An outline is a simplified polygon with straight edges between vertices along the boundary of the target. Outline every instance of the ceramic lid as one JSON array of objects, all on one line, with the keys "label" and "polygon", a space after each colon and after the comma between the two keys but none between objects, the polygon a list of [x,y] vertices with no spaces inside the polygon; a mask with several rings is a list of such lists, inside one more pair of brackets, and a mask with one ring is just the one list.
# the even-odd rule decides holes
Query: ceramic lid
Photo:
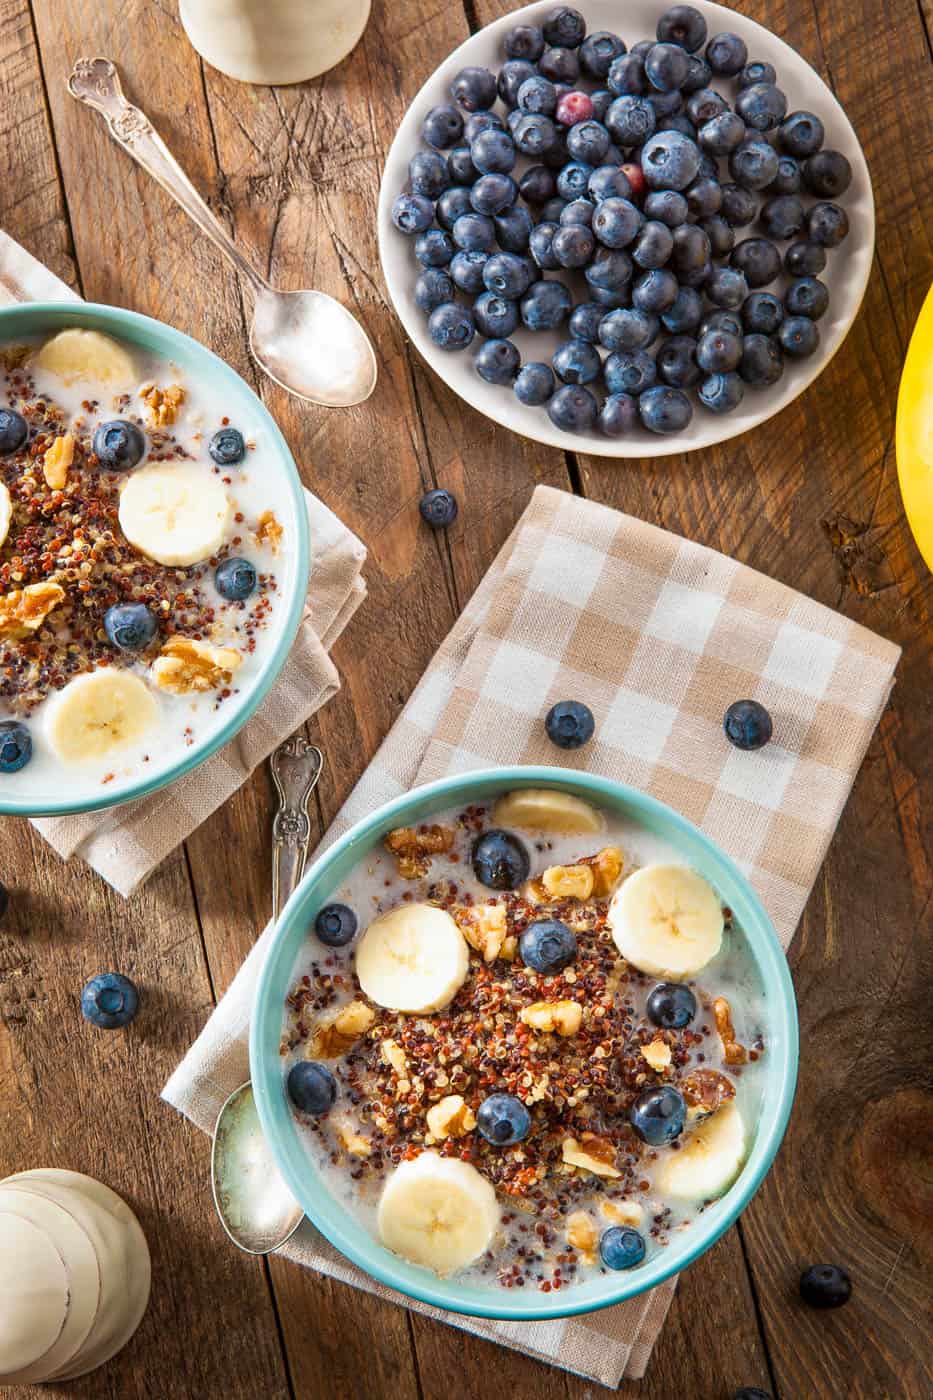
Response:
[{"label": "ceramic lid", "polygon": [[48,1237],[32,1223],[10,1212],[0,1212],[0,1379],[31,1365],[48,1352],[61,1334],[68,1312],[68,1282],[64,1261]]}]

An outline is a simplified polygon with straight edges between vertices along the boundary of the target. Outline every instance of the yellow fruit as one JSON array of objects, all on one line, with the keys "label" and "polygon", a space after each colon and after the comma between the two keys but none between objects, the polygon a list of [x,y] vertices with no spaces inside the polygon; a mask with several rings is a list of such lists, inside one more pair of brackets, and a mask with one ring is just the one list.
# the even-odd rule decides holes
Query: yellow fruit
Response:
[{"label": "yellow fruit", "polygon": [[907,518],[921,553],[929,568],[933,571],[933,287],[931,287],[918,317],[908,349],[900,385],[896,417],[896,455],[901,493]]}]

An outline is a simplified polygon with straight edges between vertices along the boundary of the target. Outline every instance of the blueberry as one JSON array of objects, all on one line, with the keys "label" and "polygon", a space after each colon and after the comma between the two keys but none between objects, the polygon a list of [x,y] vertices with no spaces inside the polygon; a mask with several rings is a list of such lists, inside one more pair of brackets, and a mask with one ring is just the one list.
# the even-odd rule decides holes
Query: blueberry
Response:
[{"label": "blueberry", "polygon": [[[144,603],[124,603],[111,606],[104,615],[104,629],[111,643],[122,651],[132,652],[139,651],[146,647],[156,634],[158,625],[155,616]],[[244,596],[248,596],[256,586],[256,574],[252,566],[247,565],[252,572],[252,586]],[[218,583],[218,591],[223,592]]]},{"label": "blueberry", "polygon": [[588,264],[594,252],[596,240],[590,228],[582,224],[573,224],[557,228],[552,243],[553,254],[560,266],[567,269],[584,267]]},{"label": "blueberry", "polygon": [[[464,214],[472,211],[469,188],[462,186],[455,186],[446,190],[438,199],[435,209],[436,221],[444,228],[451,231],[457,218]],[[419,239],[426,235],[422,234]],[[428,229],[426,233],[432,232]]]},{"label": "blueberry", "polygon": [[701,221],[700,226],[709,241],[712,258],[724,257],[731,251],[734,245],[735,237],[733,229],[719,213]]},{"label": "blueberry", "polygon": [[819,331],[815,321],[803,316],[797,316],[786,319],[779,329],[778,338],[784,354],[792,358],[807,358],[818,349],[820,341]]},{"label": "blueberry", "polygon": [[643,216],[636,206],[626,199],[617,197],[610,197],[601,201],[597,206],[593,216],[592,229],[595,236],[605,247],[616,249],[622,248],[631,243],[636,236],[643,222]]},{"label": "blueberry", "polygon": [[638,411],[637,400],[629,394],[620,393],[607,395],[598,416],[598,429],[604,435],[610,437],[619,437],[630,433],[638,423]]},{"label": "blueberry", "polygon": [[808,111],[795,111],[786,116],[778,130],[778,141],[781,149],[790,155],[801,159],[815,155],[822,146],[825,134],[823,123],[817,115]]},{"label": "blueberry", "polygon": [[[777,195],[769,199],[762,205],[759,216],[762,227],[769,238],[780,241],[794,239],[804,227],[805,217],[803,205],[797,195]],[[818,206],[814,208],[837,208],[831,205]],[[811,233],[811,241],[820,241]]]},{"label": "blueberry", "polygon": [[687,427],[692,417],[692,410],[690,402],[686,395],[678,388],[666,386],[649,387],[638,399],[639,413],[644,427],[657,434],[666,435],[680,432]]},{"label": "blueberry", "polygon": [[706,60],[696,53],[688,55],[688,73],[680,91],[686,97],[691,96],[695,93],[708,88],[712,78],[712,72]]},{"label": "blueberry", "polygon": [[633,1103],[629,1111],[630,1122],[637,1135],[647,1144],[654,1147],[667,1145],[674,1141],[682,1132],[686,1119],[686,1104],[680,1092],[671,1085],[663,1085],[644,1091]]},{"label": "blueberry", "polygon": [[96,976],[86,983],[81,992],[80,1006],[83,1017],[99,1028],[108,1030],[123,1028],[132,1022],[138,1012],[139,1002],[138,990],[131,980],[118,973],[104,973]]},{"label": "blueberry", "polygon": [[555,186],[557,176],[569,158],[566,146],[566,133],[560,128],[555,128],[555,137],[554,144],[545,151],[542,158],[545,165],[555,172]]},{"label": "blueberry", "polygon": [[556,84],[566,84],[572,88],[576,83],[580,74],[580,63],[577,54],[571,49],[559,47],[548,47],[544,52],[538,62],[539,72],[546,78]]},{"label": "blueberry", "polygon": [[707,44],[705,52],[706,59],[714,73],[721,76],[736,76],[747,63],[747,47],[740,37],[729,31],[715,35]]},{"label": "blueberry", "polygon": [[778,171],[779,159],[777,153],[769,143],[760,137],[746,140],[732,152],[729,158],[729,169],[734,181],[745,189],[752,191],[762,190],[774,180]]},{"label": "blueberry", "polygon": [[737,80],[737,87],[741,91],[757,84],[776,84],[777,74],[773,65],[767,62],[753,61],[745,65],[739,74]]},{"label": "blueberry", "polygon": [[472,207],[479,216],[489,216],[498,214],[513,205],[518,195],[518,188],[515,182],[510,176],[499,173],[482,174],[472,187],[470,195]]},{"label": "blueberry", "polygon": [[742,322],[744,328],[748,333],[773,334],[778,330],[784,318],[784,308],[778,297],[766,292],[753,292],[746,299],[741,308]]},{"label": "blueberry", "polygon": [[695,332],[699,326],[703,313],[703,300],[698,292],[688,287],[681,287],[672,306],[662,314],[661,320],[666,330],[674,334],[686,334]]},{"label": "blueberry", "polygon": [[707,259],[704,264],[696,268],[677,272],[681,285],[693,289],[697,289],[705,287],[713,272],[714,266],[711,260]]},{"label": "blueberry", "polygon": [[704,317],[699,329],[700,337],[713,330],[724,330],[739,337],[743,336],[744,330],[741,316],[738,312],[722,309],[710,313]]},{"label": "blueberry", "polygon": [[531,1127],[531,1117],[528,1109],[523,1102],[514,1095],[503,1093],[491,1094],[484,1100],[477,1111],[476,1124],[479,1132],[492,1145],[502,1147],[514,1145],[526,1137]]},{"label": "blueberry", "polygon": [[449,234],[438,228],[432,228],[419,235],[415,242],[415,257],[422,266],[428,268],[440,268],[449,264],[455,252],[455,246]]},{"label": "blueberry", "polygon": [[7,456],[19,450],[27,442],[29,430],[26,419],[16,411],[7,409],[0,409],[0,456]]},{"label": "blueberry", "polygon": [[409,179],[412,193],[434,200],[447,188],[450,182],[449,170],[446,159],[436,151],[417,152],[409,163]]},{"label": "blueberry", "polygon": [[775,338],[755,333],[745,337],[743,344],[743,352],[738,371],[744,381],[751,386],[759,388],[770,386],[779,380],[783,373],[783,361],[779,342]]},{"label": "blueberry", "polygon": [[509,339],[490,339],[482,345],[475,358],[475,367],[480,377],[489,383],[499,385],[511,385],[516,376],[521,364],[521,357],[518,348]]},{"label": "blueberry", "polygon": [[209,446],[209,455],[218,465],[227,466],[235,465],[244,459],[246,451],[246,445],[242,434],[236,429],[228,426],[220,429],[212,436]]},{"label": "blueberry", "polygon": [[748,127],[761,132],[773,130],[780,125],[786,113],[787,107],[787,97],[774,83],[760,82],[744,88],[739,92],[735,102],[735,111]]},{"label": "blueberry", "polygon": [[580,46],[580,61],[583,71],[591,77],[597,79],[605,79],[613,62],[627,51],[623,41],[616,34],[606,31],[598,31],[587,37]]},{"label": "blueberry", "polygon": [[490,256],[483,267],[483,278],[486,289],[499,295],[515,300],[523,296],[534,279],[533,265],[530,260],[513,253],[501,252]]},{"label": "blueberry", "polygon": [[675,131],[663,131],[649,137],[644,143],[641,155],[641,164],[646,183],[652,189],[684,190],[693,182],[699,170],[700,152],[695,142]]},{"label": "blueberry", "polygon": [[529,250],[531,255],[538,267],[544,270],[556,270],[560,265],[553,248],[553,241],[560,228],[559,224],[549,221],[543,221],[533,229],[529,239]]},{"label": "blueberry", "polygon": [[432,108],[425,117],[422,126],[422,137],[427,144],[438,149],[452,148],[460,140],[463,132],[463,119],[455,106],[444,104]]},{"label": "blueberry", "polygon": [[472,143],[482,132],[492,129],[504,130],[503,121],[495,112],[484,110],[470,114],[464,123],[464,142],[469,147]]},{"label": "blueberry", "polygon": [[552,117],[556,109],[558,95],[554,84],[539,74],[528,79],[521,86],[517,94],[518,106],[524,112]]},{"label": "blueberry", "polygon": [[440,304],[431,314],[428,321],[429,336],[437,347],[447,351],[457,351],[466,348],[471,342],[474,336],[475,330],[473,317],[469,309],[452,302]]},{"label": "blueberry", "polygon": [[[657,337],[659,329],[658,318],[650,313],[633,308],[626,308],[612,311],[606,314],[600,324],[598,337],[601,344],[611,351],[634,351],[647,348]],[[640,387],[646,386],[635,387],[634,392],[638,392]]]},{"label": "blueberry", "polygon": [[553,281],[542,281],[532,285],[520,303],[521,317],[524,324],[532,331],[557,329],[569,314],[572,304],[571,292],[562,283]]},{"label": "blueberry", "polygon": [[646,1255],[646,1243],[644,1237],[636,1230],[630,1227],[610,1226],[601,1235],[599,1241],[599,1252],[602,1263],[608,1268],[615,1271],[623,1271],[637,1266],[642,1263]]},{"label": "blueberry", "polygon": [[799,1282],[800,1297],[810,1306],[820,1309],[833,1309],[843,1305],[851,1298],[852,1287],[850,1277],[841,1267],[827,1264],[811,1265],[801,1276]]},{"label": "blueberry", "polygon": [[571,340],[559,346],[553,357],[553,366],[556,374],[564,383],[575,384],[585,384],[595,381],[602,371],[602,362],[598,353],[591,343],[581,340]]},{"label": "blueberry", "polygon": [[523,366],[516,377],[513,388],[516,396],[521,403],[531,406],[539,406],[545,404],[554,392],[555,380],[551,367],[541,362],[532,362]]},{"label": "blueberry", "polygon": [[678,4],[666,11],[657,22],[656,34],[659,41],[677,45],[691,53],[701,48],[707,37],[707,26],[703,15],[693,7],[685,4]]},{"label": "blueberry", "polygon": [[697,344],[696,359],[701,369],[708,374],[722,373],[735,370],[739,364],[742,356],[742,338],[724,330],[711,330],[701,337]]},{"label": "blueberry", "polygon": [[716,215],[720,210],[722,202],[722,188],[718,179],[699,177],[685,191],[689,213],[696,220],[706,220]]},{"label": "blueberry", "polygon": [[299,1111],[315,1117],[321,1117],[329,1112],[337,1099],[337,1082],[331,1071],[323,1064],[313,1061],[305,1060],[294,1063],[287,1077],[287,1091],[292,1102]]},{"label": "blueberry", "polygon": [[[489,255],[486,251],[461,251],[455,254],[449,268],[451,278],[455,285],[468,294],[475,295],[484,291],[483,270]],[[453,300],[452,296],[445,300]]]},{"label": "blueberry", "polygon": [[804,241],[794,242],[784,253],[784,269],[792,278],[807,277],[817,277],[826,267],[826,253],[824,248],[816,244]]},{"label": "blueberry", "polygon": [[525,170],[519,181],[519,191],[522,198],[528,203],[542,205],[553,197],[556,191],[556,181],[552,171],[543,165],[534,165]]},{"label": "blueberry", "polygon": [[736,245],[731,255],[730,266],[742,274],[750,288],[755,289],[768,285],[781,274],[781,261],[780,252],[771,241],[761,238],[749,238]]},{"label": "blueberry", "polygon": [[652,1023],[663,1029],[682,1029],[692,1021],[697,1013],[698,1005],[695,995],[687,985],[682,983],[660,983],[649,994],[646,1007],[648,1017]]},{"label": "blueberry", "polygon": [[822,247],[835,248],[845,239],[849,230],[849,220],[844,210],[836,204],[828,202],[820,202],[811,207],[807,215],[807,231],[810,242]]},{"label": "blueberry", "polygon": [[699,129],[697,139],[702,150],[713,156],[719,157],[729,155],[746,137],[745,123],[733,112],[725,110],[704,123]]},{"label": "blueberry", "polygon": [[701,377],[696,357],[697,343],[693,337],[686,335],[676,335],[668,338],[661,346],[656,355],[656,366],[659,379],[664,383],[680,389],[689,388]]},{"label": "blueberry", "polygon": [[639,55],[629,53],[618,58],[611,64],[607,78],[608,89],[616,96],[643,96],[648,92],[649,86],[644,69],[644,59]]},{"label": "blueberry", "polygon": [[19,721],[6,720],[0,722],[0,774],[9,774],[20,770],[28,763],[32,755],[32,739],[26,725]]},{"label": "blueberry", "polygon": [[647,219],[660,221],[673,229],[686,221],[688,212],[687,202],[681,193],[672,190],[652,190],[645,199],[643,208]]},{"label": "blueberry", "polygon": [[453,493],[444,488],[435,488],[426,492],[419,502],[419,512],[423,520],[433,529],[445,529],[451,527],[458,515],[458,503]]},{"label": "blueberry", "polygon": [[747,226],[756,216],[758,206],[754,196],[748,191],[736,184],[727,182],[722,185],[722,196],[721,215],[732,228]]},{"label": "blueberry", "polygon": [[657,118],[653,107],[645,97],[630,95],[616,97],[606,113],[605,123],[613,139],[622,147],[630,147],[643,144],[654,132],[657,124]]},{"label": "blueberry", "polygon": [[747,699],[733,702],[726,710],[723,721],[723,727],[727,738],[736,747],[745,751],[757,750],[767,744],[772,736],[772,719],[766,708],[758,701]]},{"label": "blueberry", "polygon": [[447,158],[448,168],[452,183],[469,187],[475,182],[479,174],[472,162],[469,147],[458,147],[451,151]]},{"label": "blueberry", "polygon": [[697,392],[700,402],[709,410],[718,414],[730,412],[739,406],[744,396],[744,386],[740,376],[734,372],[709,375],[699,386]]},{"label": "blueberry", "polygon": [[480,251],[489,253],[495,243],[495,229],[491,218],[475,213],[461,215],[455,222],[451,231],[454,242],[458,248],[469,252]]},{"label": "blueberry", "polygon": [[318,940],[326,946],[332,948],[343,947],[351,942],[358,930],[358,920],[352,909],[347,905],[335,902],[322,907],[315,920],[314,930]]},{"label": "blueberry", "polygon": [[474,302],[473,315],[476,327],[481,335],[495,339],[506,338],[514,332],[519,322],[518,310],[514,301],[491,291],[486,291]]},{"label": "blueberry", "polygon": [[548,223],[559,224],[561,215],[564,209],[570,201],[565,200],[558,195],[553,198],[548,200],[541,210],[540,215],[541,221]]},{"label": "blueberry", "polygon": [[662,93],[678,92],[689,72],[689,62],[685,50],[679,45],[662,41],[652,46],[645,57],[645,74],[652,87]]},{"label": "blueberry", "polygon": [[562,430],[570,432],[581,432],[591,429],[595,424],[598,413],[598,404],[592,393],[584,386],[566,384],[559,388],[547,404],[547,412],[553,424]]},{"label": "blueberry", "polygon": [[799,162],[793,157],[786,155],[780,155],[778,161],[777,173],[766,189],[770,195],[793,195],[798,193],[802,186],[802,172]]},{"label": "blueberry", "polygon": [[491,829],[476,838],[472,846],[471,859],[475,877],[486,887],[497,890],[514,890],[529,877],[530,861],[525,845],[513,834],[502,829]]},{"label": "blueberry", "polygon": [[847,190],[851,182],[851,166],[844,154],[831,150],[822,150],[804,160],[802,172],[804,185],[813,194],[821,198],[835,199]]},{"label": "blueberry", "polygon": [[498,245],[506,252],[523,253],[527,250],[530,236],[533,226],[533,221],[527,209],[517,205],[493,217]]},{"label": "blueberry", "polygon": [[590,227],[592,223],[592,218],[595,211],[595,204],[591,199],[582,197],[569,202],[561,212],[559,222],[562,226],[571,225],[583,225]]},{"label": "blueberry", "polygon": [[572,48],[578,47],[583,41],[586,31],[586,23],[582,13],[570,7],[562,6],[551,10],[545,18],[542,28],[545,41],[548,44]]},{"label": "blueberry", "polygon": [[[142,459],[146,451],[146,439],[141,429],[130,420],[116,419],[98,425],[93,436],[93,450],[100,466],[111,471],[127,471],[135,467]],[[215,447],[222,434],[235,433],[243,450],[233,461],[241,460],[245,446],[241,435],[234,429],[223,429],[212,438],[209,447],[211,458],[223,465],[228,465],[227,460],[219,457]]]},{"label": "blueberry", "polygon": [[545,46],[544,36],[540,27],[531,25],[518,25],[507,31],[504,42],[504,49],[507,57],[513,59],[524,59],[534,63],[541,55]]},{"label": "blueberry", "polygon": [[470,144],[470,153],[474,166],[483,174],[509,174],[515,165],[517,157],[514,140],[507,132],[493,128],[480,133]]},{"label": "blueberry", "polygon": [[527,60],[521,59],[511,59],[504,63],[498,74],[497,83],[498,94],[507,108],[514,109],[517,105],[517,97],[518,91],[524,81],[531,77],[535,76],[536,70],[533,64]]},{"label": "blueberry", "polygon": [[557,191],[565,200],[570,201],[586,196],[588,187],[589,178],[592,173],[592,168],[589,164],[579,161],[571,161],[566,164],[557,176]]},{"label": "blueberry", "polygon": [[497,94],[496,78],[489,70],[479,67],[467,67],[460,71],[451,85],[451,97],[463,108],[471,113],[492,108],[496,100]]},{"label": "blueberry", "polygon": [[591,263],[585,270],[584,275],[591,289],[592,299],[602,305],[615,307],[625,304],[626,295],[632,278],[632,260],[625,251],[599,248]]},{"label": "blueberry", "polygon": [[786,312],[791,316],[804,316],[814,320],[820,319],[827,309],[829,302],[829,293],[824,283],[813,277],[808,276],[794,279],[785,293],[784,301]]},{"label": "blueberry", "polygon": [[657,367],[655,359],[644,350],[614,352],[609,355],[603,367],[604,377],[607,390],[610,394],[625,393],[637,396],[655,384],[657,380]]},{"label": "blueberry", "polygon": [[576,160],[596,167],[606,158],[610,143],[608,131],[602,123],[594,120],[587,120],[570,127],[567,137],[567,146],[569,154]]},{"label": "blueberry", "polygon": [[702,268],[708,263],[711,253],[711,245],[708,236],[700,227],[694,224],[683,224],[673,231],[674,244],[671,257],[672,262],[682,280],[683,273]]},{"label": "blueberry", "polygon": [[646,39],[636,43],[631,47],[630,52],[635,55],[644,58],[653,45],[654,41],[650,39]]},{"label": "blueberry", "polygon": [[635,280],[632,291],[632,303],[637,309],[660,315],[666,311],[674,304],[679,290],[677,280],[671,272],[665,268],[645,271]]},{"label": "blueberry", "polygon": [[432,202],[426,197],[415,194],[400,194],[393,204],[391,214],[393,224],[401,232],[407,235],[417,234],[427,229],[433,221],[434,211]]},{"label": "blueberry", "polygon": [[617,166],[603,165],[594,170],[589,178],[587,192],[589,198],[598,203],[610,198],[629,199],[632,193],[630,182],[622,170]]},{"label": "blueberry", "polygon": [[[552,120],[543,114],[523,112],[518,117],[513,126],[512,133],[516,147],[523,154],[534,159],[544,156],[555,144],[557,137],[557,131]],[[556,184],[552,178],[552,183],[556,189]]]},{"label": "blueberry", "polygon": [[524,963],[535,971],[547,975],[551,975],[561,971],[574,961],[577,951],[577,937],[565,923],[555,919],[546,919],[530,923],[521,936],[519,942],[519,952]]}]

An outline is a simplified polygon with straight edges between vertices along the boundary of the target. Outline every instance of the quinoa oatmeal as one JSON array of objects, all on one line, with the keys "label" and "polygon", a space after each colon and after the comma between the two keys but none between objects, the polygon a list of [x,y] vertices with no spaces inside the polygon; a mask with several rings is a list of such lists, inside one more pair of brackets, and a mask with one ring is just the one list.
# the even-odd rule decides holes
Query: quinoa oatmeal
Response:
[{"label": "quinoa oatmeal", "polygon": [[716,894],[665,843],[635,825],[621,824],[565,792],[524,790],[389,833],[320,912],[296,967],[285,1011],[281,1048],[283,1076],[310,1158],[336,1196],[390,1249],[443,1275],[460,1271],[490,1286],[558,1291],[604,1270],[633,1267],[659,1252],[739,1175],[758,1113],[764,1041],[754,967]]}]

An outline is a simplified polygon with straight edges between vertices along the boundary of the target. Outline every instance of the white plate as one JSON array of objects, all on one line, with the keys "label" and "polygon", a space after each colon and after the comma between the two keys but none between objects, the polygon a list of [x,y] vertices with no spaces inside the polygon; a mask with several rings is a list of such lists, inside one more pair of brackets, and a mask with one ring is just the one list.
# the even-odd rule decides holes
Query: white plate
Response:
[{"label": "white plate", "polygon": [[[839,348],[859,310],[871,268],[874,242],[874,206],[868,167],[854,131],[841,106],[814,70],[785,42],[754,21],[707,0],[691,0],[707,21],[710,35],[731,30],[745,40],[751,60],[772,62],[791,110],[813,110],[826,126],[825,148],[840,150],[852,164],[852,184],[840,201],[850,220],[850,234],[840,248],[828,251],[827,268],[820,276],[830,289],[830,307],[819,323],[820,349],[811,359],[786,364],[784,375],[773,389],[747,389],[743,403],[733,412],[719,417],[703,408],[692,393],[694,416],[684,433],[670,437],[654,435],[641,428],[622,439],[607,439],[595,431],[581,434],[561,432],[552,425],[545,409],[521,405],[509,387],[488,385],[475,372],[472,353],[482,341],[479,336],[468,354],[440,351],[428,337],[426,318],[413,301],[418,268],[411,239],[398,232],[391,223],[391,205],[406,185],[408,161],[423,146],[419,129],[431,106],[450,101],[448,86],[462,67],[475,64],[497,71],[503,60],[502,43],[505,32],[516,24],[541,22],[554,0],[543,0],[502,17],[465,42],[447,58],[420,90],[401,124],[386,161],[377,213],[380,255],[389,293],[407,334],[427,362],[456,393],[489,418],[527,437],[566,450],[613,457],[661,456],[706,447],[741,434],[781,411],[813,382]],[[663,0],[628,0],[623,9],[617,0],[585,0],[577,6],[586,17],[588,32],[606,29],[619,34],[628,46],[654,36],[657,20],[667,7]],[[556,346],[569,336],[565,326],[562,332],[534,334],[520,327],[513,336],[524,361],[549,360]],[[736,241],[757,234],[756,225],[736,231]],[[734,82],[713,82],[734,100]]]}]

